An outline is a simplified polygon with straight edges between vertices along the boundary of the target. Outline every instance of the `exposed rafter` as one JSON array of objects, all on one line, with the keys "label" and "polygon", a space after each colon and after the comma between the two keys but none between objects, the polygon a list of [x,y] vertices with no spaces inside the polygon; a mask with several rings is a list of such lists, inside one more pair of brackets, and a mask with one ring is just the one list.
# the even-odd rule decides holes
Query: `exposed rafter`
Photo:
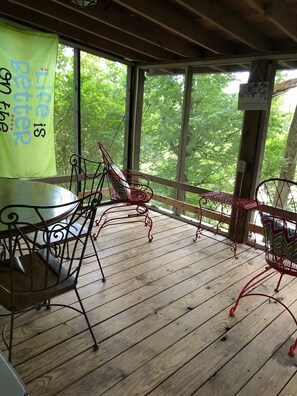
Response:
[{"label": "exposed rafter", "polygon": [[[131,13],[111,6],[110,2],[106,1],[102,1],[98,3],[97,8],[76,9],[77,13],[87,16],[95,21],[100,21],[106,25],[114,27],[119,31],[118,36],[123,32],[129,33],[130,35],[143,40],[143,45],[150,43],[176,54],[187,57],[195,57],[200,56],[200,49],[189,43],[187,43],[183,40],[176,37],[173,43],[172,35],[155,25],[147,21],[146,24],[131,15]],[[73,11],[73,6],[68,2],[64,0],[52,0],[53,3],[62,4],[67,10],[72,9]]]},{"label": "exposed rafter", "polygon": [[177,12],[170,7],[159,1],[157,7],[152,7],[152,2],[149,0],[133,1],[135,0],[113,0],[117,3],[123,5],[132,11],[154,22],[177,35],[215,53],[225,53],[234,51],[232,45],[228,42],[215,35],[216,34],[209,35],[209,32],[195,21],[185,17],[181,14]]},{"label": "exposed rafter", "polygon": [[111,45],[109,41],[93,34],[89,34],[81,29],[76,28],[73,26],[64,24],[64,23],[56,19],[44,16],[41,20],[40,14],[27,8],[15,8],[12,4],[3,2],[1,5],[1,14],[6,17],[18,18],[16,19],[21,22],[33,21],[30,25],[41,30],[47,30],[59,34],[61,38],[67,38],[71,37],[75,44],[76,41],[84,44],[85,46],[89,46],[94,49],[97,48],[108,53],[111,53],[116,56],[122,57],[126,59],[136,60],[137,57],[139,61],[151,61],[152,59],[133,50],[130,50],[114,43]]},{"label": "exposed rafter", "polygon": [[[141,54],[146,55],[152,58],[168,60],[174,58],[174,54],[150,43],[148,43],[144,46],[142,40],[123,31],[119,34],[118,30],[97,20],[92,19],[85,13],[77,13],[73,7],[66,9],[59,4],[55,4],[52,1],[48,2],[41,2],[39,10],[42,15],[46,17],[54,18],[58,13],[60,17],[60,23],[62,23],[66,26],[69,26],[83,30],[85,35],[90,34],[100,37],[105,40],[106,39],[111,42],[110,47],[112,47],[115,43],[131,50],[135,50]],[[34,12],[36,4],[36,0],[12,0],[13,3],[21,5],[21,6]]]},{"label": "exposed rafter", "polygon": [[267,1],[259,0],[244,0],[248,5],[263,15],[276,26],[288,36],[292,39],[297,42],[297,34],[296,13],[292,13],[292,11],[288,4],[287,6],[283,0],[265,0]]},{"label": "exposed rafter", "polygon": [[232,11],[226,9],[221,1],[215,0],[210,1],[208,0],[177,0],[175,1],[195,14],[200,16],[213,23],[220,29],[225,31],[233,36],[237,39],[255,49],[260,50],[264,50],[266,51],[271,49],[271,45],[266,37],[261,33],[250,27],[245,21]]},{"label": "exposed rafter", "polygon": [[258,59],[279,60],[279,68],[295,68],[297,56],[297,0],[144,0],[98,0],[96,7],[80,8],[73,5],[70,0],[0,0],[0,18],[39,30],[57,33],[63,42],[106,57],[148,69],[155,73],[181,73],[188,64],[200,69],[221,70],[246,70],[249,61]]},{"label": "exposed rafter", "polygon": [[281,30],[287,34],[292,39],[297,42],[297,33],[296,14],[295,16],[290,13],[290,9],[281,1],[277,0],[273,0],[266,6],[266,14],[267,18]]}]

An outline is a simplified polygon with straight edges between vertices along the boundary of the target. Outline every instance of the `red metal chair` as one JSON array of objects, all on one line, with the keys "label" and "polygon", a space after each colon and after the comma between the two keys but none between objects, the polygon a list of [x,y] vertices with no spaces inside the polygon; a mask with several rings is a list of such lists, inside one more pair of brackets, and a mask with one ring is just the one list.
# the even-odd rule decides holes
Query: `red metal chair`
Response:
[{"label": "red metal chair", "polygon": [[[240,293],[234,305],[230,310],[230,316],[233,317],[241,298],[249,296],[264,296],[281,304],[289,312],[297,327],[297,319],[289,308],[285,303],[276,297],[262,292],[259,292],[255,289],[259,284],[277,274],[280,275],[274,292],[278,292],[283,275],[297,276],[297,183],[289,180],[276,178],[271,178],[260,183],[256,190],[256,200],[264,232],[265,252],[265,259],[268,266],[261,272],[250,280],[244,287]],[[289,350],[289,355],[295,356],[295,349],[297,345],[297,338]]]},{"label": "red metal chair", "polygon": [[149,184],[149,180],[144,175],[137,172],[129,172],[119,169],[110,156],[108,152],[101,142],[98,142],[99,148],[102,154],[103,160],[108,168],[107,178],[109,191],[110,199],[114,204],[103,212],[99,220],[96,220],[96,225],[99,226],[98,232],[93,234],[93,239],[97,239],[102,229],[109,225],[115,224],[119,224],[127,222],[143,222],[148,228],[148,238],[150,243],[153,240],[152,231],[153,222],[149,214],[149,210],[147,205],[152,198],[153,194],[153,191]]}]

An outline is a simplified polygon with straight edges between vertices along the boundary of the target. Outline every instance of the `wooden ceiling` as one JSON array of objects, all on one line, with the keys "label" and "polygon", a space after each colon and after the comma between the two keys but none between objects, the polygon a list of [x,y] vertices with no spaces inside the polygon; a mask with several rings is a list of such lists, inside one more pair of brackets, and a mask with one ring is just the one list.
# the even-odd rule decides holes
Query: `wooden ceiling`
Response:
[{"label": "wooden ceiling", "polygon": [[96,6],[84,9],[76,7],[68,0],[0,0],[0,17],[40,30],[57,33],[64,42],[73,43],[81,48],[87,48],[107,56],[147,68],[154,66],[164,70],[177,70],[187,65],[200,65],[212,63],[213,68],[225,64],[236,64],[238,68],[244,68],[246,62],[259,58],[281,59],[282,67],[296,67],[297,51],[297,0],[99,0]]}]

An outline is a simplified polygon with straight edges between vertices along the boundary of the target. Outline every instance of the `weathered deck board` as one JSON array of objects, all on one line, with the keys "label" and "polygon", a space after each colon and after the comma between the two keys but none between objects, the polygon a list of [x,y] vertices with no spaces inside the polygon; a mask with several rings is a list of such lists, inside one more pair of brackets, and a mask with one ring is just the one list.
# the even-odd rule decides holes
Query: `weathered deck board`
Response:
[{"label": "weathered deck board", "polygon": [[[236,395],[296,395],[296,360],[288,355],[288,349],[296,334],[296,327],[292,319],[279,304],[270,303],[263,297],[250,297],[242,300],[234,318],[229,318],[229,310],[240,290],[252,274],[263,269],[265,264],[263,252],[244,245],[239,246],[240,257],[235,260],[228,244],[222,243],[223,237],[208,238],[208,231],[194,243],[195,227],[153,212],[154,223],[153,242],[148,242],[144,224],[110,226],[103,230],[96,242],[107,280],[102,283],[97,263],[91,257],[84,262],[79,281],[79,289],[100,346],[98,351],[93,352],[91,338],[82,317],[70,309],[53,308],[49,311],[31,312],[21,318],[15,332],[14,365],[32,395],[89,396],[137,396]],[[296,280],[286,277],[279,295],[297,313]],[[261,287],[272,292],[277,280],[273,278],[266,281]],[[62,298],[67,304],[76,304],[74,293],[69,293]]]}]

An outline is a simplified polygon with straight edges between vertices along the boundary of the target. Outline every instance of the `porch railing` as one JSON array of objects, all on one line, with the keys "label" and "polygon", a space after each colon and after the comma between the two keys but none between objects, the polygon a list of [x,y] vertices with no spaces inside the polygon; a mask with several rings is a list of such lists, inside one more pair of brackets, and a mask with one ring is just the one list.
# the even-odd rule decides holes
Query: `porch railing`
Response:
[{"label": "porch railing", "polygon": [[[216,221],[222,220],[224,224],[230,227],[232,215],[222,215],[215,211],[209,209],[205,209],[187,202],[170,197],[163,196],[154,192],[153,201],[155,201],[156,205],[153,204],[152,208],[162,212],[163,210],[167,215],[169,213],[157,205],[158,202],[169,206],[174,209],[170,215],[172,217],[178,218],[183,221],[195,224],[198,222],[198,217],[202,215],[204,217],[211,220]],[[210,190],[205,189],[185,183],[167,179],[157,176],[148,174],[144,174],[151,182],[172,188],[176,191],[181,191],[193,193],[198,195],[202,193],[209,192]],[[67,186],[70,180],[70,176],[54,176],[56,177],[51,177],[35,179],[34,180],[46,182],[52,184],[62,184]],[[247,232],[263,235],[262,226],[256,225],[254,221],[247,221],[244,225],[243,229]],[[194,214],[192,220],[181,215],[181,213],[189,212]],[[108,190],[103,189],[103,193],[108,194]]]}]

